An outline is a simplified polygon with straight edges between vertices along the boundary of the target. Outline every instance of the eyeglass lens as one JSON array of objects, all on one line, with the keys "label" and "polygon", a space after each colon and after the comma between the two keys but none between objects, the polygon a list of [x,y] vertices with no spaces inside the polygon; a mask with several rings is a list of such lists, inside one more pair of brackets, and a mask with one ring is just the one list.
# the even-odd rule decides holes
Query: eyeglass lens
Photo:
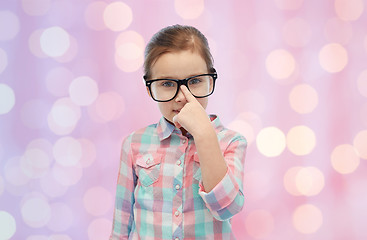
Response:
[{"label": "eyeglass lens", "polygon": [[[175,97],[175,96],[178,91],[179,85],[178,87],[178,82],[171,80],[160,80],[152,82],[151,87],[151,91],[153,98],[159,101],[164,101],[169,100]],[[190,92],[196,97],[204,97],[212,93],[214,84],[213,85],[214,81],[212,77],[208,75],[203,76],[199,76],[188,79],[187,86]]]}]

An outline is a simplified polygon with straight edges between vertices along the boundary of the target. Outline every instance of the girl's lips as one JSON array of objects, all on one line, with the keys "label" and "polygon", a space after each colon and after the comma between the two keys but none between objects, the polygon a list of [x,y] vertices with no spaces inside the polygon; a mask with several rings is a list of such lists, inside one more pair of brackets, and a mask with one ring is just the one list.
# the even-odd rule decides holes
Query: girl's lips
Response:
[{"label": "girl's lips", "polygon": [[178,114],[180,111],[181,110],[174,110],[172,111]]}]

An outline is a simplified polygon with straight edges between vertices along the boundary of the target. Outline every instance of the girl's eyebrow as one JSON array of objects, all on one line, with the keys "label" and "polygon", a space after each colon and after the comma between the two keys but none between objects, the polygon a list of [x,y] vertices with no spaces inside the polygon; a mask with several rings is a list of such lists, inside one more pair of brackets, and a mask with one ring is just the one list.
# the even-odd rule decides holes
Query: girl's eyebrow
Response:
[{"label": "girl's eyebrow", "polygon": [[[165,75],[161,76],[154,79],[182,79],[181,78],[172,77],[169,75]],[[191,77],[198,76],[196,75],[206,74],[204,73],[194,73],[196,74],[191,74],[184,78],[183,79],[190,78]]]}]

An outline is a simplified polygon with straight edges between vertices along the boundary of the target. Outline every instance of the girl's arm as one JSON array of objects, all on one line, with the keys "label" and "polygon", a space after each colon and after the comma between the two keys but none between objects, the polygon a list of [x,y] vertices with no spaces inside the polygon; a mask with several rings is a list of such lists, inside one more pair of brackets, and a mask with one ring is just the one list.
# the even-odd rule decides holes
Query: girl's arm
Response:
[{"label": "girl's arm", "polygon": [[124,142],[122,146],[120,166],[119,171],[117,185],[115,204],[113,224],[112,234],[111,232],[110,240],[115,240],[128,239],[134,219],[133,211],[134,199],[134,190],[136,183],[137,179],[135,173],[132,162],[131,145],[131,140],[129,137],[124,140]]},{"label": "girl's arm", "polygon": [[202,184],[200,194],[209,209],[218,220],[225,220],[231,217],[243,208],[244,198],[242,189],[243,169],[245,155],[247,144],[246,140],[240,136],[234,137],[224,153],[221,150],[216,133],[207,114],[203,108],[193,95],[188,90],[185,85],[180,87],[186,98],[187,102],[180,112],[172,120],[178,128],[183,127],[193,135],[199,158],[202,177]]}]

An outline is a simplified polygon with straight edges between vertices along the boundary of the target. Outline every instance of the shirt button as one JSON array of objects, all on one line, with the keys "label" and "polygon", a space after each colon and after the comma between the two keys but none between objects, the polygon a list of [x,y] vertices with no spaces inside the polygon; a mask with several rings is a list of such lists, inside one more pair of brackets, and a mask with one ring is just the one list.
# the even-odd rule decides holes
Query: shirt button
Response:
[{"label": "shirt button", "polygon": [[180,240],[177,236],[175,239],[176,240]]},{"label": "shirt button", "polygon": [[178,217],[180,213],[178,212],[180,211],[176,211],[175,214],[176,217]]},{"label": "shirt button", "polygon": [[180,185],[178,183],[175,187],[176,190],[179,190],[180,189]]},{"label": "shirt button", "polygon": [[182,142],[184,145],[186,143],[186,139],[183,139]]},{"label": "shirt button", "polygon": [[146,162],[147,165],[151,164],[150,163],[150,159],[147,159]]},{"label": "shirt button", "polygon": [[181,165],[181,161],[179,160],[175,163],[179,166]]}]

